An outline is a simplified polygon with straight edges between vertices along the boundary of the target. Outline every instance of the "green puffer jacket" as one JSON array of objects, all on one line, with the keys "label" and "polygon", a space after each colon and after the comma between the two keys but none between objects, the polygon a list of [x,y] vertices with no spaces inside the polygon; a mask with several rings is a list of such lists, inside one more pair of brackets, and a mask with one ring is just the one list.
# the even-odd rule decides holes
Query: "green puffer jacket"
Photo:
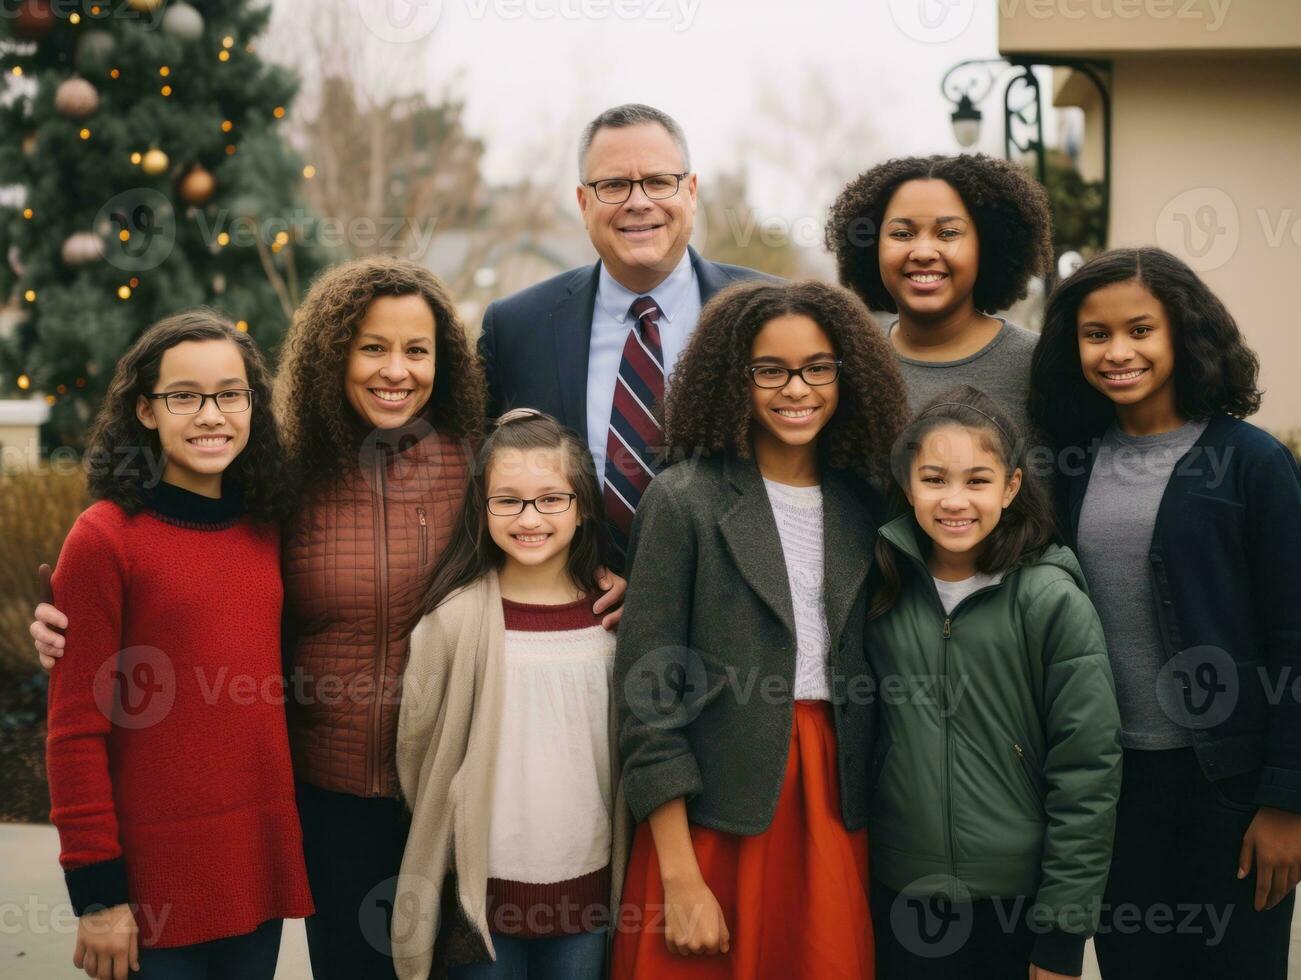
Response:
[{"label": "green puffer jacket", "polygon": [[866,648],[878,681],[882,725],[875,762],[876,784],[870,828],[872,874],[889,888],[910,894],[939,893],[965,898],[1025,896],[1041,939],[1077,940],[1081,956],[1084,938],[1094,932],[1110,862],[1121,771],[1118,710],[1104,636],[1077,559],[1069,549],[1051,545],[1040,558],[965,598],[946,616],[922,554],[923,533],[910,513],[882,527],[879,533],[894,549],[903,584],[899,600],[888,612],[869,623]]}]

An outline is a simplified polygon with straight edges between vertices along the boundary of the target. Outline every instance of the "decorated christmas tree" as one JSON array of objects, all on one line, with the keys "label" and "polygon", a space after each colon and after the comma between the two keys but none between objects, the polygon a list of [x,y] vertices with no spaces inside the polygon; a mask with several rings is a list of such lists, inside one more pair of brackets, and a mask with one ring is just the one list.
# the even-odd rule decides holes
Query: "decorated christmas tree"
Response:
[{"label": "decorated christmas tree", "polygon": [[47,435],[51,442],[78,445],[123,350],[145,327],[163,316],[197,304],[214,305],[274,353],[301,291],[328,256],[313,246],[313,223],[300,201],[301,182],[314,175],[277,132],[290,109],[296,83],[292,73],[261,60],[255,42],[270,17],[268,7],[241,0],[209,0],[197,6],[178,0],[5,0],[0,25],[0,207],[0,307],[10,304],[9,327],[0,327],[0,399],[43,393],[53,407]]}]

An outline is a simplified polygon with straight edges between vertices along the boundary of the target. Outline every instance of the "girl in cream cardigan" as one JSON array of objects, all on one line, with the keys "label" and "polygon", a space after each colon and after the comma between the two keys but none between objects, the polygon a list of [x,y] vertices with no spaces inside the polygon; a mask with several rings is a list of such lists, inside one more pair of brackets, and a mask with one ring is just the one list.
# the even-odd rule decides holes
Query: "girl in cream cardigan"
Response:
[{"label": "girl in cream cardigan", "polygon": [[462,517],[436,568],[411,643],[399,720],[397,768],[413,820],[398,882],[391,926],[395,968],[403,980],[448,972],[456,980],[499,977],[580,980],[603,976],[611,910],[617,907],[629,826],[618,790],[619,763],[613,738],[611,685],[614,640],[591,610],[599,563],[597,543],[604,512],[592,461],[580,439],[549,416],[527,409],[503,415],[482,449],[467,491]]}]

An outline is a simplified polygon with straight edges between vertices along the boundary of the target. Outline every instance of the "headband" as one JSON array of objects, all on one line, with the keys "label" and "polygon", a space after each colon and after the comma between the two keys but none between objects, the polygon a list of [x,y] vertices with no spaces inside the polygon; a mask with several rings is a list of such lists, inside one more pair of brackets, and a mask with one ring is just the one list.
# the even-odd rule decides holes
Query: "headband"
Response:
[{"label": "headband", "polygon": [[935,402],[917,416],[918,421],[936,409],[947,406],[958,407],[975,412],[989,420],[1005,438],[1009,446],[1015,446],[1016,442],[1000,422],[991,414],[981,409],[971,405],[954,401]]}]

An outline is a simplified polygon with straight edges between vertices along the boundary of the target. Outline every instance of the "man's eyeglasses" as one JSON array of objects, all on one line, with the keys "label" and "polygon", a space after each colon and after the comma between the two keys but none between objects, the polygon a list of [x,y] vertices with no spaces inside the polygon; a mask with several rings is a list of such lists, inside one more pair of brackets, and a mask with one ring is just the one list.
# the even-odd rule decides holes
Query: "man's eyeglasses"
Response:
[{"label": "man's eyeglasses", "polygon": [[240,413],[250,409],[253,393],[253,389],[228,389],[210,394],[188,391],[180,391],[161,393],[151,393],[146,396],[151,399],[164,399],[168,412],[174,415],[192,415],[200,413],[208,399],[212,399],[218,410],[225,414]]},{"label": "man's eyeglasses", "polygon": [[599,202],[610,204],[621,204],[629,199],[634,186],[640,186],[646,197],[655,200],[667,199],[675,195],[679,188],[681,180],[689,175],[690,171],[682,173],[671,173],[651,175],[640,179],[612,178],[588,182],[584,185],[593,189]]},{"label": "man's eyeglasses", "polygon": [[820,386],[827,385],[837,380],[842,360],[813,362],[795,370],[777,365],[754,365],[744,368],[755,386],[766,389],[779,389],[788,385],[792,376],[798,375],[805,384],[812,386]]},{"label": "man's eyeglasses", "polygon": [[569,510],[577,495],[573,493],[563,493],[557,492],[529,499],[501,495],[487,497],[488,512],[496,516],[516,516],[522,514],[527,505],[532,505],[538,514],[553,515],[563,513]]}]

